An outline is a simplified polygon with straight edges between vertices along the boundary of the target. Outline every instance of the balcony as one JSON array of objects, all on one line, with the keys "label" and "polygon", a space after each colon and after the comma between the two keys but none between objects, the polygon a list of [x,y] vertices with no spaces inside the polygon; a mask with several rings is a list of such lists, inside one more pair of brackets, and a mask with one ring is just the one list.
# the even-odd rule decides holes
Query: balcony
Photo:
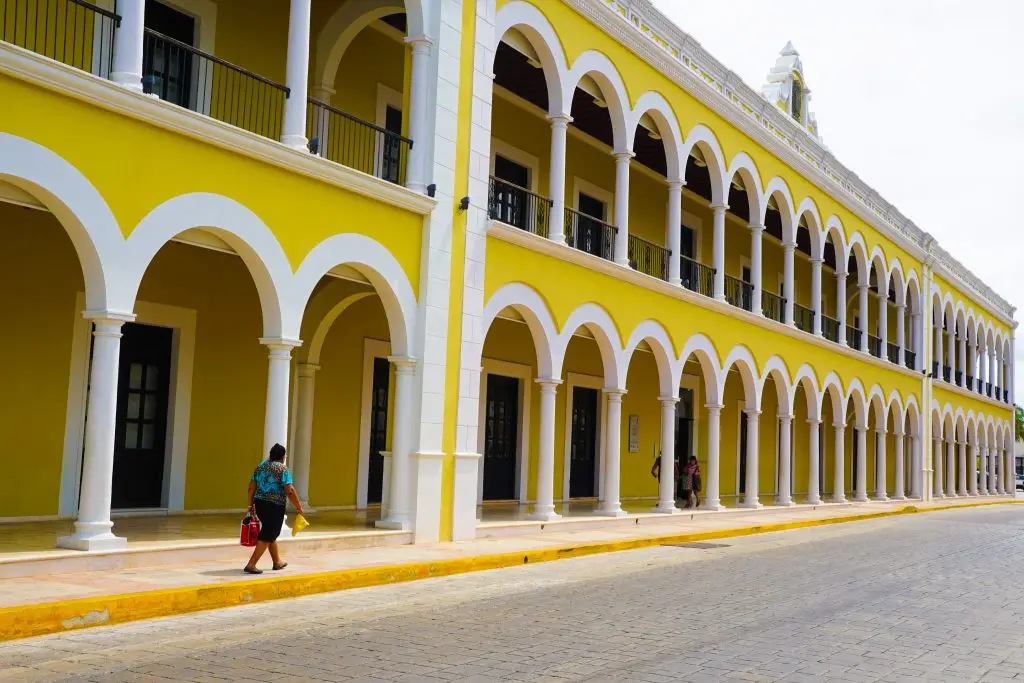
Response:
[{"label": "balcony", "polygon": [[728,275],[726,273],[724,287],[726,300],[732,305],[747,311],[752,311],[753,285],[750,283]]},{"label": "balcony", "polygon": [[877,358],[882,358],[882,340],[878,337],[869,334],[868,339],[868,350],[871,355]]},{"label": "balcony", "polygon": [[[315,99],[309,98],[307,106],[307,136],[310,141],[310,151],[329,160],[399,185],[405,184],[409,156],[413,145],[412,140],[370,123]],[[545,207],[543,224],[546,236],[547,211]]]},{"label": "balcony", "polygon": [[615,227],[603,221],[566,207],[565,212],[565,224],[566,242],[568,246],[607,260],[614,260],[614,248],[617,231]]},{"label": "balcony", "polygon": [[815,314],[813,310],[798,304],[794,304],[794,323],[797,328],[807,333],[813,333]]},{"label": "balcony", "polygon": [[916,370],[916,353],[913,351],[908,349],[904,351],[904,363],[907,368],[911,370]]},{"label": "balcony", "polygon": [[861,348],[862,332],[860,329],[850,326],[847,327],[846,341],[848,346],[853,349],[858,350]]},{"label": "balcony", "polygon": [[490,218],[545,238],[548,236],[549,217],[552,205],[551,201],[526,189],[491,176],[488,209]]},{"label": "balcony", "polygon": [[993,394],[992,389],[993,388],[991,383],[986,381],[985,386],[985,395],[991,398]]},{"label": "balcony", "polygon": [[762,290],[762,314],[767,318],[780,323],[784,322],[785,299],[766,290]]},{"label": "balcony", "polygon": [[38,3],[30,1],[4,0],[0,5],[0,40],[37,53],[67,65],[104,78],[108,77],[112,68],[115,29],[120,26],[121,20],[117,14],[82,0],[54,0],[41,9]]},{"label": "balcony", "polygon": [[976,391],[976,382],[975,378],[971,375],[967,375],[965,387],[970,391]]},{"label": "balcony", "polygon": [[822,318],[822,334],[824,338],[835,343],[839,343],[839,321],[833,318],[823,315]]},{"label": "balcony", "polygon": [[1007,389],[1003,389],[1003,402],[1009,404],[1010,400],[1009,394],[1009,390]]},{"label": "balcony", "polygon": [[955,383],[957,386],[961,386],[962,379],[963,377],[963,373],[960,369],[955,372]]},{"label": "balcony", "polygon": [[680,276],[683,287],[708,297],[713,297],[715,272],[713,268],[685,256],[680,256]]},{"label": "balcony", "polygon": [[951,381],[952,371],[950,366],[944,365],[942,371],[943,380],[948,383]]},{"label": "balcony", "polygon": [[670,254],[668,250],[632,234],[628,234],[628,257],[630,264],[633,269],[659,279],[668,280],[668,263]]},{"label": "balcony", "polygon": [[887,353],[887,357],[889,361],[894,364],[899,364],[898,356],[899,358],[899,347],[895,344],[891,343],[887,343],[886,347]]}]

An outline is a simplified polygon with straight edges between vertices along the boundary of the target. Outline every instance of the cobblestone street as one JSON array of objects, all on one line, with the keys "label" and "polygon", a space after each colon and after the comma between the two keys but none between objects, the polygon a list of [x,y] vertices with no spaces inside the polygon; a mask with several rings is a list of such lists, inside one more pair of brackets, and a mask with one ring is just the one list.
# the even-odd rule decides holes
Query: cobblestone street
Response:
[{"label": "cobblestone street", "polygon": [[1024,507],[998,507],[933,513],[744,538],[696,547],[662,547],[283,601],[0,644],[0,681],[512,681],[956,681],[1024,681]]}]

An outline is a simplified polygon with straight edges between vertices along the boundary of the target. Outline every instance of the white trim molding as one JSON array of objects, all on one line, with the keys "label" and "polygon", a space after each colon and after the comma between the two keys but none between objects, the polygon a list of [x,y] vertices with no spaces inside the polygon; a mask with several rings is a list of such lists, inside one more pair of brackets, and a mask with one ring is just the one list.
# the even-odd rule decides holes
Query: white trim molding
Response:
[{"label": "white trim molding", "polygon": [[533,375],[532,366],[483,357],[482,362],[480,385],[480,408],[478,437],[478,452],[480,456],[478,472],[477,503],[483,505],[483,489],[486,463],[484,458],[486,430],[487,379],[491,374],[515,378],[519,381],[519,403],[518,412],[516,466],[517,477],[515,489],[515,495],[521,505],[527,505],[531,418],[531,398],[533,387]]},{"label": "white trim molding", "polygon": [[566,374],[566,381],[562,388],[565,393],[565,412],[564,419],[562,503],[570,503],[570,485],[572,432],[573,388],[580,387],[598,390],[598,423],[596,427],[597,467],[595,474],[598,500],[603,500],[604,471],[605,447],[604,431],[606,406],[607,402],[603,393],[606,383],[602,377],[570,372]]}]

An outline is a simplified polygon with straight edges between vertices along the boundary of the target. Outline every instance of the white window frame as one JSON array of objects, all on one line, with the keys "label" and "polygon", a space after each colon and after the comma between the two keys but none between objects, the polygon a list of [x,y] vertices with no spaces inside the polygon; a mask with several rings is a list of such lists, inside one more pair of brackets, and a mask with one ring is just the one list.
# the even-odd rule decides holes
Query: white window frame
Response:
[{"label": "white window frame", "polygon": [[696,214],[686,211],[682,211],[682,225],[688,228],[694,232],[694,261],[703,262],[702,255],[704,221]]},{"label": "white window frame", "polygon": [[578,387],[596,389],[599,393],[599,397],[597,433],[597,470],[596,477],[599,501],[603,501],[605,448],[604,430],[606,422],[606,408],[607,402],[603,391],[605,384],[602,377],[570,372],[566,376],[564,387],[565,393],[564,437],[562,497],[560,502],[569,503],[570,496],[573,388]]},{"label": "white window frame", "polygon": [[[373,384],[373,369],[375,358],[389,358],[391,351],[390,342],[371,338],[364,338],[360,408],[359,446],[357,468],[356,509],[364,509],[368,508],[368,476]],[[384,481],[381,488],[387,489],[389,482]],[[389,389],[389,413],[392,397]],[[386,497],[382,492],[382,504]],[[390,368],[389,370],[389,386],[390,384]]]},{"label": "white window frame", "polygon": [[516,469],[518,476],[515,489],[515,496],[521,505],[527,505],[529,451],[531,422],[530,417],[533,373],[532,366],[483,357],[480,384],[480,400],[477,435],[479,459],[477,497],[478,506],[483,503],[483,494],[485,463],[484,455],[486,428],[487,379],[491,374],[515,378],[519,380],[519,406]]},{"label": "white window frame", "polygon": [[526,189],[538,194],[539,158],[497,138],[491,138],[491,151],[489,172],[491,176],[495,176],[496,157],[500,155],[528,169],[529,173],[529,185]]},{"label": "white window frame", "polygon": [[579,199],[581,192],[605,203],[606,207],[606,213],[602,220],[610,225],[614,222],[611,218],[615,215],[614,193],[604,189],[577,176],[573,176],[573,209],[578,212],[579,210]]}]

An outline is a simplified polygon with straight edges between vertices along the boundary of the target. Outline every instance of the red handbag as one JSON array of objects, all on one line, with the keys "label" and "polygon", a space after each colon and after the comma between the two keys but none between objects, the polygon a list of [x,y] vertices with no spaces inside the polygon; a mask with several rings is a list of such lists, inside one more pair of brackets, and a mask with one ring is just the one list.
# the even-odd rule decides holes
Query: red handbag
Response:
[{"label": "red handbag", "polygon": [[261,523],[254,511],[247,514],[241,521],[240,540],[240,544],[245,547],[253,547],[257,545],[259,535],[261,528]]}]

